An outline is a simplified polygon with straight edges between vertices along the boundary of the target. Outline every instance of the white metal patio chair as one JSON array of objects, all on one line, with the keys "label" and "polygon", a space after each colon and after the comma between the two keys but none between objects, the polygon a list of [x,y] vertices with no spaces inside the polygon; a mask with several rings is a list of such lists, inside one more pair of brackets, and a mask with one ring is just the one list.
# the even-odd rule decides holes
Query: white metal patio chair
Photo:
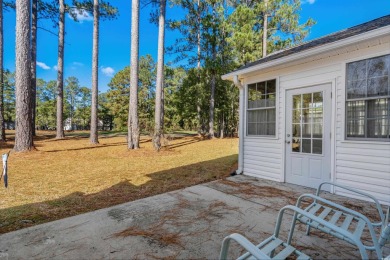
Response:
[{"label": "white metal patio chair", "polygon": [[[389,209],[385,217],[378,201],[374,197],[381,220],[380,222],[372,223],[367,217],[360,213],[318,196],[311,194],[303,194],[298,199],[296,206],[301,208],[303,200],[310,199],[314,201],[308,206],[301,209],[312,216],[313,215],[325,222],[336,226],[348,233],[352,234],[353,240],[350,236],[346,236],[340,232],[335,232],[313,218],[309,218],[305,215],[295,212],[291,228],[292,232],[290,232],[287,243],[291,242],[294,228],[297,220],[307,225],[307,235],[309,235],[311,227],[315,228],[333,236],[346,241],[352,244],[356,244],[356,240],[362,241],[363,231],[368,228],[369,236],[368,241],[362,242],[365,250],[374,251],[379,259],[384,257],[383,255],[382,248],[390,238],[390,224],[388,223]],[[380,228],[380,233],[376,232],[375,227]]]},{"label": "white metal patio chair", "polygon": [[[336,234],[340,237],[345,237],[358,248],[362,258],[367,259],[368,258],[365,246],[362,243],[359,238],[358,238],[351,233],[337,226],[314,215],[295,206],[289,205],[282,208],[279,212],[275,228],[274,234],[257,245],[253,244],[242,235],[235,233],[224,238],[220,254],[220,259],[227,259],[227,256],[231,240],[235,241],[248,251],[237,259],[285,259],[290,256],[294,256],[298,259],[310,259],[310,257],[295,248],[291,244],[293,234],[297,215],[305,217],[313,223],[318,223],[329,230],[332,234]],[[286,210],[290,210],[294,212],[294,217],[288,237],[288,241],[285,242],[279,238],[280,229],[282,221],[283,215]]]},{"label": "white metal patio chair", "polygon": [[[320,197],[322,189],[325,186],[331,186],[348,191],[366,198],[369,202],[370,200],[374,203],[379,215],[380,221],[376,222],[371,222],[371,224],[375,227],[383,228],[387,224],[386,220],[386,218],[388,222],[388,218],[390,207],[390,206],[388,207],[387,214],[385,215],[379,202],[375,197],[370,194],[350,187],[338,184],[331,182],[322,182],[318,187],[316,191],[316,196]],[[314,202],[308,207],[314,207],[316,203],[317,205],[318,203],[315,199]],[[308,236],[310,232],[310,226],[308,226],[307,232]]]}]

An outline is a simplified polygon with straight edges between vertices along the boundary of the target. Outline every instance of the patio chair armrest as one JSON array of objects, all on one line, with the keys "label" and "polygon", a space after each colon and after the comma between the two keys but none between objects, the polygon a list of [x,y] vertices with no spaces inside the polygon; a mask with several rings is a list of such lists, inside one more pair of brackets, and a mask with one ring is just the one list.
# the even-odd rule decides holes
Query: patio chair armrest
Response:
[{"label": "patio chair armrest", "polygon": [[237,233],[234,233],[224,238],[222,245],[222,248],[220,254],[220,258],[218,259],[227,259],[227,255],[229,247],[230,241],[233,240],[235,241],[244,248],[254,257],[257,259],[272,259],[267,255],[265,254],[247,239],[243,236]]},{"label": "patio chair armrest", "polygon": [[346,186],[338,184],[331,182],[322,182],[318,187],[316,192],[316,196],[320,196],[320,194],[322,186],[327,185],[328,185],[340,188],[357,194],[367,198],[373,201],[374,202],[379,214],[381,221],[382,222],[376,223],[372,223],[373,225],[378,226],[383,225],[385,220],[385,215],[383,212],[383,210],[379,202],[375,197],[370,194],[353,188]]}]

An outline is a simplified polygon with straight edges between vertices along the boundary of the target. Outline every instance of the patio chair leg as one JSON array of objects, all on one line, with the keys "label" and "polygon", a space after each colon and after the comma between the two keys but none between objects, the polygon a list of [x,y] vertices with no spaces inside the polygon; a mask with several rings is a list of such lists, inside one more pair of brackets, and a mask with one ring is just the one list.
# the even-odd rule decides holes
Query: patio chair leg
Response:
[{"label": "patio chair leg", "polygon": [[308,225],[307,224],[306,231],[306,235],[310,236],[308,235],[310,235],[310,231],[311,227]]},{"label": "patio chair leg", "polygon": [[292,240],[293,235],[296,223],[298,214],[299,213],[295,212],[293,218],[291,225],[290,230],[288,235],[287,244],[290,245]]}]

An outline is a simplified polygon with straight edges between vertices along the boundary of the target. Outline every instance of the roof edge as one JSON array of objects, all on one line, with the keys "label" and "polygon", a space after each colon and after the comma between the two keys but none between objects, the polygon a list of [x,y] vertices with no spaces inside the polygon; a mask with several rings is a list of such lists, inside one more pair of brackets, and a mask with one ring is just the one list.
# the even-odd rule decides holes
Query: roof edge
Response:
[{"label": "roof edge", "polygon": [[390,33],[390,24],[367,32],[356,35],[343,39],[333,42],[318,46],[293,54],[279,58],[274,60],[249,67],[241,69],[222,75],[221,78],[224,80],[228,80],[232,81],[234,76],[236,75],[238,76],[259,70],[275,66],[289,62],[295,61],[304,58],[342,47],[371,38],[380,37]]}]

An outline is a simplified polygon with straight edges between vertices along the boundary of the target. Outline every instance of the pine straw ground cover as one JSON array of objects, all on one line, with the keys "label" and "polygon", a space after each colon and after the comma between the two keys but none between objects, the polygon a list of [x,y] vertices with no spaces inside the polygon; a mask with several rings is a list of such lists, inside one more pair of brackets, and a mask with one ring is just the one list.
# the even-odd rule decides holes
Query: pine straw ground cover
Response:
[{"label": "pine straw ground cover", "polygon": [[[237,161],[238,139],[223,139],[205,140],[192,136],[188,136],[165,140],[163,149],[158,153],[153,150],[150,137],[141,137],[141,149],[130,151],[126,150],[126,137],[107,134],[99,137],[100,144],[96,146],[90,145],[86,133],[75,133],[63,140],[56,140],[54,134],[50,132],[39,132],[35,141],[36,151],[24,153],[15,153],[11,151],[8,163],[9,186],[6,190],[1,181],[0,192],[0,234],[54,220],[79,214],[162,193],[229,176]],[[0,144],[0,153],[6,153],[13,147],[13,134],[7,132],[9,141],[5,144]]]}]

